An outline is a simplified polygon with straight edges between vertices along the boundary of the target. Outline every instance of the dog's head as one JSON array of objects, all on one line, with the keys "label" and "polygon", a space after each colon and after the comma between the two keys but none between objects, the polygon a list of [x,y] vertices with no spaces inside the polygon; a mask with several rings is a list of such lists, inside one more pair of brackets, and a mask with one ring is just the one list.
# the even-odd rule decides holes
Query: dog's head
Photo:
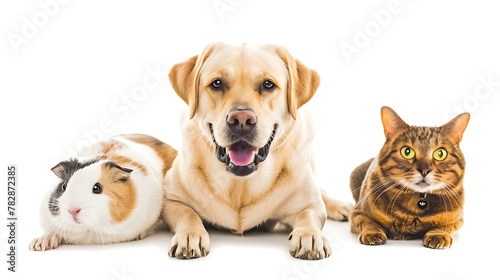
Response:
[{"label": "dog's head", "polygon": [[298,109],[313,96],[319,84],[319,77],[316,71],[309,69],[298,60],[292,57],[285,48],[271,45],[257,46],[242,45],[238,46],[216,43],[205,48],[201,55],[192,57],[186,61],[173,66],[169,74],[170,81],[175,91],[190,107],[189,117],[195,121],[203,132],[214,144],[216,157],[225,164],[228,171],[238,176],[246,176],[257,170],[258,164],[266,159],[275,139],[282,137],[287,131],[286,127],[296,118]]}]

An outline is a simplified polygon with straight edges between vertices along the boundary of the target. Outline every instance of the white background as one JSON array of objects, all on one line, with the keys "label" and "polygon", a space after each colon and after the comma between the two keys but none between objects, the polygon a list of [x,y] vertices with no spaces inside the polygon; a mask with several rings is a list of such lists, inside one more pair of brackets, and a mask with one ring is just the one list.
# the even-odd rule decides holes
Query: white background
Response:
[{"label": "white background", "polygon": [[[192,279],[363,279],[423,279],[457,280],[499,277],[497,253],[500,249],[497,235],[499,186],[498,179],[498,124],[500,117],[500,6],[494,1],[268,1],[220,0],[191,1],[76,1],[1,1],[0,12],[1,169],[4,191],[0,191],[2,225],[0,229],[1,279]],[[322,84],[308,106],[316,121],[317,136],[315,143],[319,180],[332,197],[352,202],[348,184],[350,171],[358,164],[375,155],[382,146],[384,139],[379,112],[382,105],[389,105],[409,124],[434,126],[443,124],[462,110],[468,110],[472,116],[461,146],[467,160],[465,222],[450,250],[425,249],[419,241],[390,241],[384,246],[372,247],[361,245],[346,223],[328,221],[324,230],[332,245],[333,253],[329,259],[313,262],[297,260],[289,256],[287,234],[252,233],[239,236],[211,231],[211,252],[208,257],[195,260],[182,261],[168,257],[167,252],[172,234],[164,230],[142,241],[106,246],[64,246],[49,252],[32,252],[27,249],[31,239],[41,234],[38,217],[40,199],[55,179],[49,169],[65,158],[68,151],[84,147],[88,140],[125,133],[148,133],[180,149],[179,115],[185,105],[172,89],[165,75],[172,65],[200,52],[206,44],[218,41],[280,44],[287,47],[292,54],[321,75]],[[18,165],[18,230],[17,273],[7,273],[6,168],[11,162]],[[153,87],[139,95],[138,88],[153,71],[159,72]],[[347,46],[356,52],[347,55],[341,50]],[[490,81],[489,88],[482,81]]]}]

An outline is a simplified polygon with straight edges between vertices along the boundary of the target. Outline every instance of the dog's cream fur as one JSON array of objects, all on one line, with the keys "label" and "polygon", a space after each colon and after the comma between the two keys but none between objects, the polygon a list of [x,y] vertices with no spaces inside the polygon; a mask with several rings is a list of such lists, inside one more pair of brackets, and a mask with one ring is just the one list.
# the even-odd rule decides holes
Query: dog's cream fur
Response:
[{"label": "dog's cream fur", "polygon": [[[204,226],[204,221],[240,234],[259,225],[270,229],[279,222],[291,227],[289,252],[295,257],[306,259],[323,259],[331,254],[329,242],[321,232],[328,214],[331,219],[345,220],[349,214],[351,204],[330,199],[324,195],[316,182],[311,145],[314,134],[310,116],[299,108],[313,96],[319,84],[319,77],[316,71],[309,69],[282,47],[270,45],[260,46],[235,46],[218,43],[206,47],[202,54],[172,67],[169,77],[174,90],[190,107],[181,119],[183,146],[164,180],[166,199],[162,217],[175,234],[172,239],[169,255],[179,258],[194,258],[207,255],[209,251],[209,236]],[[216,159],[215,142],[224,147],[231,145],[231,139],[227,135],[227,116],[229,111],[240,106],[254,110],[258,121],[255,127],[256,136],[252,146],[264,147],[275,129],[275,135],[267,158],[258,164],[257,170],[246,176],[237,176],[227,171],[225,164]],[[210,84],[216,79],[221,80],[224,86],[223,90],[214,90]],[[262,89],[262,84],[266,79],[276,84],[273,90]]]}]

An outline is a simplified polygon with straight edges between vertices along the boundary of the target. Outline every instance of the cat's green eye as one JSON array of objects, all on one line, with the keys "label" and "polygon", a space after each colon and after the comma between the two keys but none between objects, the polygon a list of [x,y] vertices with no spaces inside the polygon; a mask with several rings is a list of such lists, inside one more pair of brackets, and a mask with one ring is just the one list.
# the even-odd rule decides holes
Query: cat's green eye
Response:
[{"label": "cat's green eye", "polygon": [[446,158],[448,154],[446,150],[443,148],[439,148],[433,152],[433,158],[438,161],[442,161]]},{"label": "cat's green eye", "polygon": [[402,156],[406,159],[411,159],[415,157],[415,151],[411,148],[407,146],[404,146],[400,151]]}]

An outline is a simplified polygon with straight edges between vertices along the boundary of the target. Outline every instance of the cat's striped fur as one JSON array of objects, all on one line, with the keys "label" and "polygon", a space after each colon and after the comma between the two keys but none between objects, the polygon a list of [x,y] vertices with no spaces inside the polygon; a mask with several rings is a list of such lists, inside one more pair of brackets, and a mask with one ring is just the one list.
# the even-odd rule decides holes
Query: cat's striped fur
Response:
[{"label": "cat's striped fur", "polygon": [[[389,107],[383,107],[381,111],[386,140],[378,155],[357,167],[351,174],[351,189],[356,203],[350,218],[352,231],[359,234],[359,242],[368,245],[380,245],[385,243],[387,238],[398,239],[423,239],[424,246],[432,248],[449,248],[452,243],[452,235],[463,225],[463,215],[464,191],[463,184],[465,160],[459,146],[462,136],[470,117],[468,113],[462,113],[443,126],[433,127],[411,126],[407,124]],[[417,205],[423,200],[425,205],[421,208]]]}]

